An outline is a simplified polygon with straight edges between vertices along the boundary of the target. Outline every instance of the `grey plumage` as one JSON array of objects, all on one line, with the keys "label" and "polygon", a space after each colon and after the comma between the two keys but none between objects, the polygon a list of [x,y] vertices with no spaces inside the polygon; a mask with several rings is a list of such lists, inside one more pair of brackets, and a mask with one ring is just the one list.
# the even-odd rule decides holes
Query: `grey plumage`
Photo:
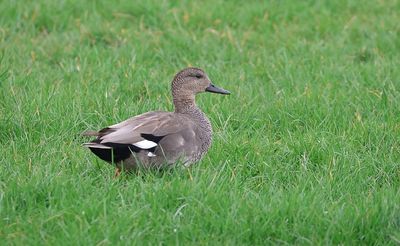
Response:
[{"label": "grey plumage", "polygon": [[223,89],[214,86],[203,70],[196,68],[186,68],[175,75],[171,86],[175,111],[171,112],[154,111],[139,115],[114,125],[105,128],[99,131],[88,131],[82,134],[88,136],[96,136],[97,138],[90,142],[83,144],[102,159],[111,163],[115,163],[118,169],[131,170],[140,166],[148,168],[159,168],[173,164],[180,160],[186,165],[189,165],[200,160],[208,150],[212,141],[212,129],[210,121],[206,116],[197,106],[195,102],[195,95],[206,91],[223,94],[229,94],[229,92]]}]

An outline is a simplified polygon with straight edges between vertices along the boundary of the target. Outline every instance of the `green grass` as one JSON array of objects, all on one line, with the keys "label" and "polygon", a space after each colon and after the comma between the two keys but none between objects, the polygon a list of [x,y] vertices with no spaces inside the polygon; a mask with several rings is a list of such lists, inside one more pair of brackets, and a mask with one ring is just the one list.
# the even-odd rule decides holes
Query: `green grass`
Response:
[{"label": "green grass", "polygon": [[[244,245],[267,244],[384,244],[395,245],[400,243],[400,45],[400,4],[397,0],[379,1],[273,1],[225,2],[217,0],[201,2],[134,1],[23,1],[1,0],[0,8],[0,244],[25,245],[50,245],[179,244]],[[212,121],[215,135],[212,148],[199,164],[188,169],[179,167],[168,173],[145,173],[113,179],[114,169],[80,146],[87,140],[79,136],[83,130],[100,128],[150,110],[173,110],[169,84],[175,72],[190,65],[205,69],[214,83],[233,92],[229,97],[207,94],[198,95],[197,101]]]}]

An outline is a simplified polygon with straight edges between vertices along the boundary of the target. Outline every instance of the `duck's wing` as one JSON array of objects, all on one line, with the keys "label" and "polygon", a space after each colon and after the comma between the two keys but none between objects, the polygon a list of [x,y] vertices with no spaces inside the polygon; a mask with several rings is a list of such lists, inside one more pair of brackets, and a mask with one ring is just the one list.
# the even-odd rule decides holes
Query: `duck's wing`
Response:
[{"label": "duck's wing", "polygon": [[97,138],[89,143],[85,143],[84,146],[88,147],[97,155],[102,159],[107,161],[111,161],[111,155],[101,156],[96,153],[105,152],[103,150],[110,150],[106,153],[111,153],[111,149],[123,150],[124,154],[119,158],[118,153],[114,150],[114,161],[118,161],[118,159],[123,159],[132,151],[137,152],[141,150],[148,150],[149,152],[153,152],[163,138],[167,136],[170,138],[180,132],[193,128],[194,123],[185,116],[169,112],[159,112],[150,112],[134,117],[122,122],[105,128],[97,132],[91,131],[85,133],[82,135],[91,136],[97,136]]}]

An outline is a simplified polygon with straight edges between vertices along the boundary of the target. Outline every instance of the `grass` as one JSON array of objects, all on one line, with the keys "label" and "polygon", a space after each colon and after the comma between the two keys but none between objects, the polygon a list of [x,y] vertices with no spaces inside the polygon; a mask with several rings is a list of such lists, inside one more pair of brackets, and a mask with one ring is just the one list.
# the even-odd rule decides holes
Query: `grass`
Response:
[{"label": "grass", "polygon": [[[42,245],[187,244],[238,245],[274,244],[373,244],[398,245],[400,241],[400,82],[400,5],[398,1],[258,1],[240,2],[206,1],[201,3],[185,1],[146,1],[135,3],[128,1],[24,1],[2,0],[0,7],[0,244],[23,245]],[[229,97],[206,94],[198,96],[198,103],[211,119],[215,134],[212,148],[199,164],[188,169],[178,167],[172,172],[150,173],[113,179],[113,168],[80,146],[87,140],[78,135],[85,129],[98,129],[148,110],[173,110],[169,86],[174,73],[189,65],[205,68],[214,83],[233,92]]]}]

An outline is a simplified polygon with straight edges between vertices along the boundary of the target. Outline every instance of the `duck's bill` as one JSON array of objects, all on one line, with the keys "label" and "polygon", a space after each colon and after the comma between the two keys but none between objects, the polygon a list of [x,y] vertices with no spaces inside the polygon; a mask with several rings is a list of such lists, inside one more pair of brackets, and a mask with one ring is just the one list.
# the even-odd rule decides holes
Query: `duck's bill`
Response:
[{"label": "duck's bill", "polygon": [[208,92],[222,94],[229,95],[230,93],[230,92],[226,90],[215,86],[215,85],[212,84],[206,88],[207,93]]}]

